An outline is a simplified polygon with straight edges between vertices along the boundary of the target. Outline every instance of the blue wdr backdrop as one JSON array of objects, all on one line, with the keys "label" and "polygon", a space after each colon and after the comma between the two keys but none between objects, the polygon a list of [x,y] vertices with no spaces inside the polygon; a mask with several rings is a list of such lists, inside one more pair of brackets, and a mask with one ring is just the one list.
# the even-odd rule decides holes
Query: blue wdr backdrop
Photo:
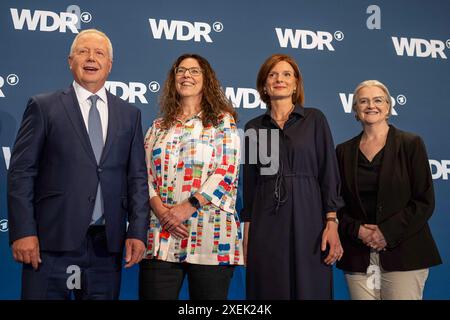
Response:
[{"label": "blue wdr backdrop", "polygon": [[[95,27],[110,35],[114,48],[114,65],[107,85],[110,91],[140,108],[145,131],[157,115],[159,92],[171,64],[181,53],[192,52],[205,56],[211,63],[240,116],[239,127],[266,110],[255,89],[256,74],[263,61],[272,53],[286,53],[298,60],[305,82],[306,106],[320,108],[328,118],[336,144],[344,141],[360,132],[361,128],[351,113],[351,94],[358,83],[367,79],[378,79],[389,87],[395,106],[390,121],[401,129],[414,132],[423,137],[429,154],[437,201],[431,227],[445,264],[431,269],[424,295],[424,299],[450,299],[450,267],[447,263],[450,253],[449,235],[450,217],[449,185],[450,159],[449,125],[450,117],[450,67],[448,58],[450,54],[450,2],[446,0],[406,0],[388,1],[344,0],[338,1],[280,0],[272,2],[250,1],[143,1],[98,1],[1,0],[0,8],[0,147],[0,299],[17,299],[20,295],[20,265],[14,262],[9,248],[6,197],[6,177],[11,149],[29,96],[68,87],[72,81],[67,62],[70,44],[78,31]],[[137,299],[137,268],[124,271],[121,299]],[[234,276],[229,297],[233,299],[245,299],[245,271],[238,267]],[[335,270],[335,299],[348,299],[348,293],[341,271]],[[184,286],[181,297],[188,297]]]}]

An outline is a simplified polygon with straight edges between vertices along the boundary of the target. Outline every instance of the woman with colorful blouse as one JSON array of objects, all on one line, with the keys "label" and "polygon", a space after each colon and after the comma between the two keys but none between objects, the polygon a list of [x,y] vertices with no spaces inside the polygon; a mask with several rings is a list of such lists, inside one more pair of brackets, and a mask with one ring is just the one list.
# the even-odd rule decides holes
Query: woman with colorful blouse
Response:
[{"label": "woman with colorful blouse", "polygon": [[206,59],[194,54],[186,54],[179,57],[172,66],[165,84],[161,101],[161,109],[162,117],[155,120],[146,135],[145,144],[149,182],[151,213],[146,255],[140,266],[140,299],[177,299],[184,277],[188,276],[190,299],[226,299],[230,282],[233,274],[234,266],[243,264],[240,222],[235,207],[239,172],[240,142],[235,122],[236,113],[224,94],[212,68]]}]

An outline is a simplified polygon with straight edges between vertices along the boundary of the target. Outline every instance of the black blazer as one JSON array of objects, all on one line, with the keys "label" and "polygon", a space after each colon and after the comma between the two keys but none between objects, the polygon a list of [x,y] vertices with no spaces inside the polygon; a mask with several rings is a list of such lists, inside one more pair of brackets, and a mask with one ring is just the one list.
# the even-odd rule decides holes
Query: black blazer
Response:
[{"label": "black blazer", "polygon": [[[377,202],[377,223],[387,242],[387,251],[380,251],[380,264],[385,271],[401,271],[421,269],[442,263],[427,221],[432,215],[435,203],[433,185],[426,150],[422,139],[418,136],[398,129],[390,125],[380,172]],[[337,263],[337,267],[346,271],[359,272],[365,272],[369,265],[370,253],[370,248],[362,243],[358,238],[359,226],[367,221],[367,217],[359,196],[357,185],[357,163],[359,146],[362,135],[362,131],[358,136],[337,146],[336,150],[342,181],[342,191],[346,206],[337,212],[340,219],[339,231],[344,251],[342,259]]]},{"label": "black blazer", "polygon": [[123,248],[125,238],[137,238],[145,243],[149,221],[148,186],[140,111],[119,98],[107,92],[108,106],[108,124],[107,137],[99,165],[96,161],[73,87],[52,93],[35,96],[29,100],[13,149],[8,176],[8,211],[10,226],[9,236],[11,242],[23,237],[34,235],[38,235],[41,250],[58,251],[71,251],[79,247],[84,239],[90,223],[99,180],[102,188],[108,248],[110,252],[120,252]]}]

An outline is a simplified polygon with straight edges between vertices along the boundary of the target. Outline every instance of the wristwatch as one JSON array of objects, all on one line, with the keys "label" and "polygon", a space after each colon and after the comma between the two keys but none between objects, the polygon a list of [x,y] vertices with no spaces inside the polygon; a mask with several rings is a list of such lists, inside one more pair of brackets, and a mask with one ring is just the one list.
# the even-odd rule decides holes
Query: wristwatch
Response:
[{"label": "wristwatch", "polygon": [[201,208],[201,206],[200,201],[194,196],[192,196],[188,198],[188,202],[196,209],[197,209],[197,210]]},{"label": "wristwatch", "polygon": [[338,226],[339,225],[339,221],[337,217],[327,217],[326,219],[327,223],[329,221],[335,222]]}]

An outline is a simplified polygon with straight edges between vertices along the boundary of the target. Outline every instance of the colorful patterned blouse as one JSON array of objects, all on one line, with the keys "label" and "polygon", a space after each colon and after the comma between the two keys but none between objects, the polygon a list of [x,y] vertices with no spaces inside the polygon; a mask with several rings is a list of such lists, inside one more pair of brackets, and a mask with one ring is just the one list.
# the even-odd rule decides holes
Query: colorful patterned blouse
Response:
[{"label": "colorful patterned blouse", "polygon": [[148,236],[146,258],[154,258],[171,262],[186,262],[195,264],[212,265],[243,264],[242,249],[242,237],[239,218],[235,208],[239,172],[240,142],[234,118],[227,114],[221,116],[218,126],[203,127],[199,113],[184,122],[178,121],[169,129],[165,130],[161,128],[162,119],[156,119],[146,135],[145,139],[146,159],[149,177],[150,198],[158,195],[164,204],[176,205],[197,192],[211,202],[194,213],[184,224],[188,227],[189,237],[185,239],[177,239],[161,227],[158,219],[152,211]]}]

